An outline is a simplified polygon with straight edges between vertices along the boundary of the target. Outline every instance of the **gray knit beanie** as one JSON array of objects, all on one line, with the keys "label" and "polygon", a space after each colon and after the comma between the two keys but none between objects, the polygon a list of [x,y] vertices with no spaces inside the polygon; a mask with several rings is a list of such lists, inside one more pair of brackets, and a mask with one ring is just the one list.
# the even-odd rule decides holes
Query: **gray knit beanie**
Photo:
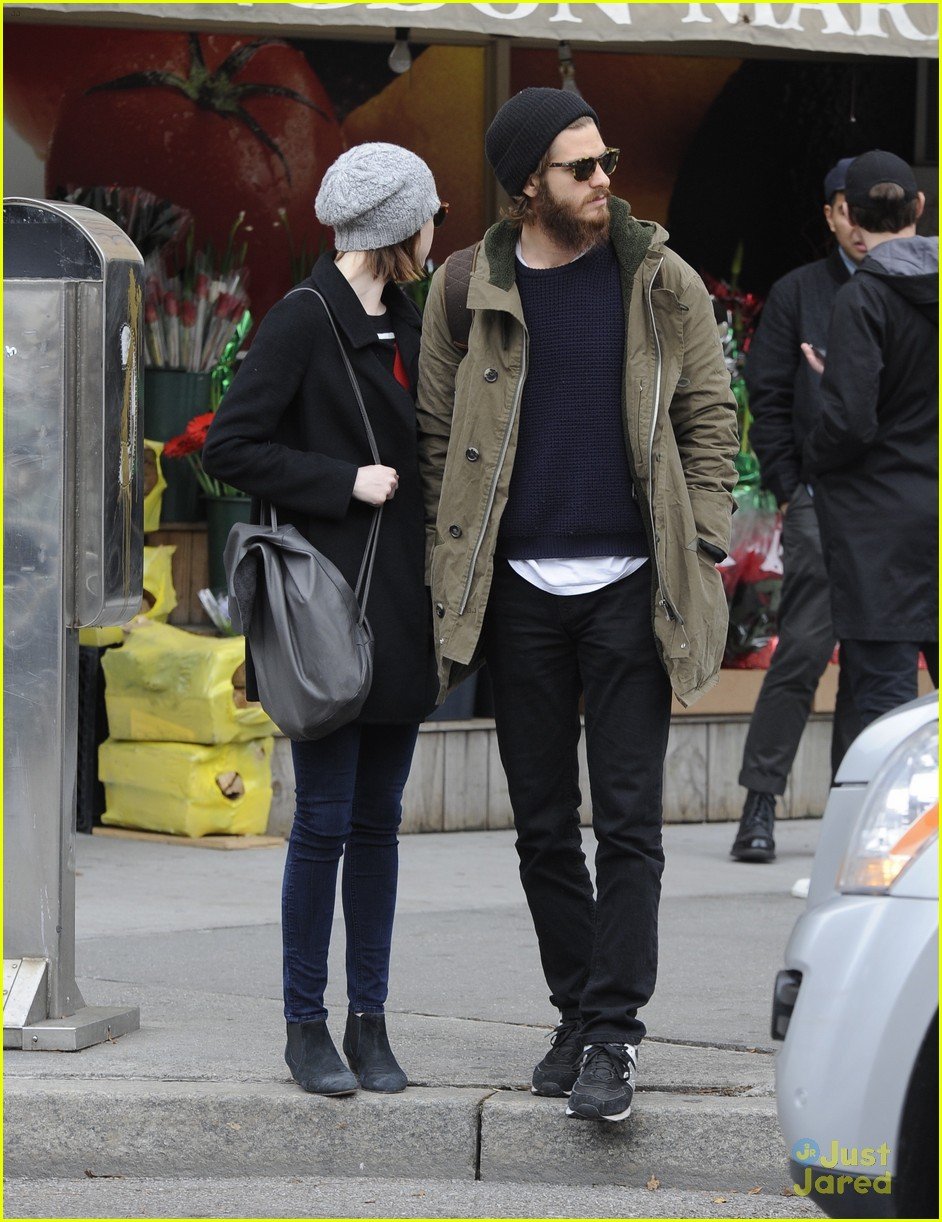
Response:
[{"label": "gray knit beanie", "polygon": [[485,151],[488,160],[502,186],[513,197],[521,195],[525,184],[559,133],[580,117],[587,116],[598,125],[598,115],[578,93],[548,87],[528,87],[504,103],[495,116],[485,135]]},{"label": "gray knit beanie", "polygon": [[343,251],[373,250],[393,245],[417,233],[441,206],[430,169],[422,159],[407,149],[388,143],[375,142],[357,145],[342,154],[327,170],[315,201],[316,219],[334,229],[336,249]]}]

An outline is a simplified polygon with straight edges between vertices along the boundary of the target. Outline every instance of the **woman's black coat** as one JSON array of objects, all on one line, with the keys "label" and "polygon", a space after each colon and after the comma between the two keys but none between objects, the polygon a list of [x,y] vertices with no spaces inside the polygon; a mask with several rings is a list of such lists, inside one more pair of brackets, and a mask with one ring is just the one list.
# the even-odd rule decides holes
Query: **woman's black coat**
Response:
[{"label": "woman's black coat", "polygon": [[[358,468],[374,463],[361,415],[323,305],[312,292],[294,290],[267,314],[210,428],[203,453],[204,468],[212,475],[276,507],[280,524],[291,523],[339,568],[352,588],[355,584],[374,508],[351,498]],[[394,284],[382,293],[387,312],[382,319],[369,317],[330,254],[324,254],[303,284],[318,290],[327,301],[359,383],[382,464],[397,469],[399,488],[384,509],[367,615],[376,640],[372,688],[358,720],[367,724],[420,722],[434,704],[436,687],[431,642],[429,594],[424,583],[424,512],[418,473],[414,395],[421,323],[417,309]],[[404,390],[381,360],[376,326],[394,331],[412,391]]]}]

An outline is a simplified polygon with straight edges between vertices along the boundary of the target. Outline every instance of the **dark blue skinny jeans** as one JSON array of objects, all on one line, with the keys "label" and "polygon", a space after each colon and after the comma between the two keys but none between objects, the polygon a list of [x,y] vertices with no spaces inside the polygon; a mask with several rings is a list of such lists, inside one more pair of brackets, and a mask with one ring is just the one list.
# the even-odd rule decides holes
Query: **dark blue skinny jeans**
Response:
[{"label": "dark blue skinny jeans", "polygon": [[411,765],[418,729],[417,725],[361,725],[353,723],[318,741],[292,742],[296,787],[296,812],[287,852],[282,894],[283,980],[286,1021],[303,1022],[325,1017],[324,996],[339,863],[343,856],[342,901],[346,933],[346,968],[349,1008],[358,1013],[383,1013],[388,990],[389,963],[398,877],[398,829],[401,819],[401,799]]}]

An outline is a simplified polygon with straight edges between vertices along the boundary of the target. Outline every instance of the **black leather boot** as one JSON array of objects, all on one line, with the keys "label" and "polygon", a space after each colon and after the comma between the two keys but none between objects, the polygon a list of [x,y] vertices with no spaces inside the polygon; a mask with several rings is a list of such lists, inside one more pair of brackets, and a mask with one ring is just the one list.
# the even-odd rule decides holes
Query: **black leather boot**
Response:
[{"label": "black leather boot", "polygon": [[772,862],[775,858],[775,844],[773,834],[776,798],[774,794],[750,790],[747,796],[738,831],[731,849],[731,856],[737,860],[751,862]]},{"label": "black leather boot", "polygon": [[383,1093],[396,1093],[406,1089],[408,1078],[399,1065],[389,1045],[383,1014],[364,1014],[359,1016],[349,1011],[343,1043],[343,1050],[350,1067],[357,1076],[360,1086],[366,1090]]},{"label": "black leather boot", "polygon": [[285,1060],[294,1079],[301,1088],[308,1092],[331,1096],[351,1095],[357,1091],[357,1080],[341,1059],[333,1043],[325,1019],[300,1023],[287,1023],[287,1043],[285,1053]]}]

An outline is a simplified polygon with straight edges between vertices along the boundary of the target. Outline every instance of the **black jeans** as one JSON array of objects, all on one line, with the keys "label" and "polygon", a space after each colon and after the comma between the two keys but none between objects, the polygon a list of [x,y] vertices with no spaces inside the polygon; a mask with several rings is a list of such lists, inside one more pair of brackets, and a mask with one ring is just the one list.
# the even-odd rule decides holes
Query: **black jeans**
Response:
[{"label": "black jeans", "polygon": [[932,681],[938,688],[938,641],[910,642],[847,639],[842,644],[842,652],[858,710],[862,729],[880,716],[916,698],[918,691],[917,665],[919,651],[923,652]]},{"label": "black jeans", "polygon": [[343,855],[342,901],[346,933],[346,968],[349,1008],[355,1012],[383,1013],[388,989],[389,964],[398,875],[398,829],[401,819],[401,796],[409,774],[418,729],[417,725],[368,725],[350,724],[317,741],[292,742],[296,787],[296,812],[288,847],[282,891],[283,976],[286,1021],[303,1022],[327,1016],[323,1001],[339,863]]},{"label": "black jeans", "polygon": [[[797,486],[783,522],[783,578],[779,617],[779,639],[752,715],[745,744],[739,782],[744,788],[779,795],[784,793],[819,681],[834,651],[835,639],[831,616],[830,593],[814,502],[803,485]],[[846,670],[841,668],[833,722],[831,746],[832,777],[860,728]]]},{"label": "black jeans", "polygon": [[[536,930],[551,1000],[565,1018],[582,1017],[586,1042],[639,1042],[646,1030],[636,1014],[654,992],[657,964],[657,916],[664,859],[661,838],[662,784],[670,715],[670,687],[656,648],[652,627],[650,565],[598,592],[571,596],[550,595],[517,576],[506,562],[497,561],[484,626],[484,648],[493,688],[498,742],[513,807],[521,878]],[[587,756],[597,850],[595,897],[581,846],[577,747],[580,734],[579,693],[584,693]]]}]

